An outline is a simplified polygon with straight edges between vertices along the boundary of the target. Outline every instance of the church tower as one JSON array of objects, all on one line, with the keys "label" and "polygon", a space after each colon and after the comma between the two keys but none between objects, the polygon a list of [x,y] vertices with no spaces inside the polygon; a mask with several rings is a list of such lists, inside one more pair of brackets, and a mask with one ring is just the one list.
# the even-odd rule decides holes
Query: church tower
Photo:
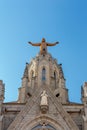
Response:
[{"label": "church tower", "polygon": [[4,85],[2,81],[0,81],[1,87],[1,93],[0,118],[0,130],[87,130],[87,91],[86,93],[87,88],[87,84],[86,82],[82,88],[82,103],[77,103],[73,102],[73,103],[69,101],[68,93],[68,89],[66,87],[66,82],[63,71],[62,66],[62,64],[58,63],[56,59],[55,59],[49,54],[47,50],[47,46],[54,46],[58,44],[59,44],[59,42],[51,43],[45,42],[47,41],[43,38],[41,42],[40,43],[36,43],[28,42],[33,46],[38,46],[40,47],[40,51],[36,57],[32,59],[30,63],[26,63],[26,65],[22,79],[21,87],[17,90],[19,90],[19,94],[17,102],[3,103],[4,95]]},{"label": "church tower", "polygon": [[[48,43],[45,42],[45,39],[42,39],[42,43],[32,44],[32,45],[37,46],[37,45],[40,46],[40,53],[34,58],[33,58],[30,64],[28,64],[27,62],[24,74],[22,80],[22,85],[20,89],[19,87],[19,98],[18,102],[23,103],[25,103],[26,102],[28,97],[32,96],[33,92],[37,89],[38,89],[42,86],[45,87],[47,86],[52,91],[56,98],[57,98],[63,103],[67,103],[68,101],[68,90],[66,88],[65,84],[65,80],[62,68],[62,65],[57,63],[57,60],[52,57],[51,54],[47,53],[47,46],[57,45],[55,44],[57,43],[52,44]],[[42,45],[40,44],[44,44]],[[41,45],[42,47],[41,49]]]}]

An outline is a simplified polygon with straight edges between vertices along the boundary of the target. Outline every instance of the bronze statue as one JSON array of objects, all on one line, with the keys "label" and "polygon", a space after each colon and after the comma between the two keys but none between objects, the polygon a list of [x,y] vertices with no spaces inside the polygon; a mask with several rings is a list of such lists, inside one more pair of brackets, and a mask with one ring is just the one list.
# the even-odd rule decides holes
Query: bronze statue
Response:
[{"label": "bronze statue", "polygon": [[47,52],[47,46],[54,46],[60,42],[51,43],[47,43],[45,39],[46,38],[42,38],[42,42],[40,43],[36,43],[36,44],[31,42],[27,42],[33,46],[40,46],[40,54],[46,54]]}]

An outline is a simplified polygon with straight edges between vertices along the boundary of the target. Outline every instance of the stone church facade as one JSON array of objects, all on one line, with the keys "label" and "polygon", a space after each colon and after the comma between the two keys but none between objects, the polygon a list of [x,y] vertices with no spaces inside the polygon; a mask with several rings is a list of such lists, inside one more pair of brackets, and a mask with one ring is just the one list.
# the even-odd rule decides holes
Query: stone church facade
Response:
[{"label": "stone church facade", "polygon": [[40,46],[40,51],[36,57],[32,59],[31,63],[27,63],[24,72],[22,80],[21,86],[19,89],[19,96],[17,101],[4,103],[4,96],[5,86],[2,80],[0,80],[0,130],[87,130],[87,83],[86,81],[82,87],[81,93],[82,97],[81,96],[82,103],[77,103],[73,102],[73,103],[69,101],[68,90],[66,87],[65,79],[62,67],[62,65],[56,62],[58,61],[52,57],[47,51],[47,46],[53,46],[57,44],[58,44],[58,42],[54,43],[47,43],[43,38],[41,42],[42,43],[36,43],[36,44],[29,42],[32,46]]}]

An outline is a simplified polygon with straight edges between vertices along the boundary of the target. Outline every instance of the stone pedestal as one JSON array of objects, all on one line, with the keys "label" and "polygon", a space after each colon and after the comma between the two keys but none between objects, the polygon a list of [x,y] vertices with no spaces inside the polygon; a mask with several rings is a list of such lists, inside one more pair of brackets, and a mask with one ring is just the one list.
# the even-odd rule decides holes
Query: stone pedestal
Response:
[{"label": "stone pedestal", "polygon": [[42,113],[45,114],[46,113],[48,109],[48,105],[41,105],[40,108]]}]

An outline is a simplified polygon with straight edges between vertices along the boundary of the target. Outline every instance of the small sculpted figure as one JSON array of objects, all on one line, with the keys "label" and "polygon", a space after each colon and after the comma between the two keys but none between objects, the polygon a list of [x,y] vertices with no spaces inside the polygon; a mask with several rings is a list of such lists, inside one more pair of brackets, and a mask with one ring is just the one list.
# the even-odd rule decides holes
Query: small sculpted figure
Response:
[{"label": "small sculpted figure", "polygon": [[48,105],[48,94],[47,96],[45,89],[41,95],[41,104],[39,105]]}]

